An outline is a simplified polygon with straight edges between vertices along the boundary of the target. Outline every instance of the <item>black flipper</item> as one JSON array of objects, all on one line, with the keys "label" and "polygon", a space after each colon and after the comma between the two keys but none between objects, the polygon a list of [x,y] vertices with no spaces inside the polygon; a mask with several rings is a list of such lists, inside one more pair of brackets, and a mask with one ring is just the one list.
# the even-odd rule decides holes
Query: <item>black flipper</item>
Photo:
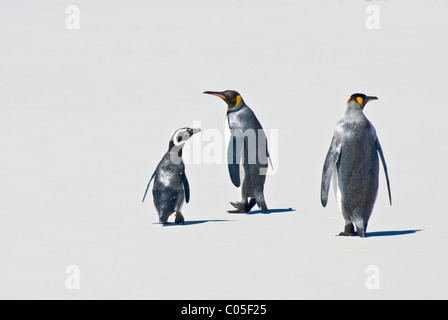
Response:
[{"label": "black flipper", "polygon": [[185,194],[185,199],[186,203],[188,203],[190,198],[190,190],[188,181],[184,170],[180,175],[181,180],[184,186]]},{"label": "black flipper", "polygon": [[331,179],[333,174],[333,171],[338,160],[340,155],[340,145],[337,143],[335,138],[333,138],[328,152],[325,161],[322,174],[321,191],[321,202],[324,208],[326,207],[328,199],[328,195],[330,186]]},{"label": "black flipper", "polygon": [[391,193],[387,167],[386,163],[381,146],[379,141],[377,137],[376,140],[376,148],[380,157],[385,173],[389,197],[390,205],[392,205]]},{"label": "black flipper", "polygon": [[156,173],[156,170],[151,177],[149,183],[148,181],[147,187],[145,191],[144,196],[142,202],[143,203],[145,199],[147,192],[149,188],[150,184],[154,177]]},{"label": "black flipper", "polygon": [[240,172],[241,158],[243,147],[244,141],[242,136],[232,133],[229,144],[227,157],[229,174],[232,182],[236,187],[240,187],[241,183],[240,178]]}]

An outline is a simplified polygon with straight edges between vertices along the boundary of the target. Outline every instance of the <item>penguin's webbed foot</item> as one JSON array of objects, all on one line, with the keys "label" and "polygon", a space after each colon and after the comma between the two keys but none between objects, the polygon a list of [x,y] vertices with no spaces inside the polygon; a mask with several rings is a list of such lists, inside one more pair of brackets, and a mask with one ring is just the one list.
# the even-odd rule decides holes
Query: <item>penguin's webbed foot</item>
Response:
[{"label": "penguin's webbed foot", "polygon": [[344,232],[341,232],[340,231],[339,236],[358,236],[358,233],[354,232],[348,232],[342,231]]},{"label": "penguin's webbed foot", "polygon": [[230,202],[232,206],[233,206],[237,209],[235,210],[230,210],[226,212],[231,213],[248,213],[253,207],[256,203],[256,200],[252,198],[251,198],[249,202],[250,203],[244,202]]},{"label": "penguin's webbed foot", "polygon": [[241,205],[243,204],[239,202],[230,202],[231,205],[237,209],[235,210],[229,210],[226,212],[231,213],[247,213],[245,206]]},{"label": "penguin's webbed foot", "polygon": [[344,231],[339,234],[339,236],[358,236],[358,233],[356,232],[354,227],[352,223],[349,223],[345,225]]},{"label": "penguin's webbed foot", "polygon": [[243,213],[247,213],[247,212],[239,210],[228,210],[227,213],[234,214]]},{"label": "penguin's webbed foot", "polygon": [[176,212],[175,221],[176,224],[182,224],[180,223],[184,224],[185,222],[185,220],[181,212]]}]

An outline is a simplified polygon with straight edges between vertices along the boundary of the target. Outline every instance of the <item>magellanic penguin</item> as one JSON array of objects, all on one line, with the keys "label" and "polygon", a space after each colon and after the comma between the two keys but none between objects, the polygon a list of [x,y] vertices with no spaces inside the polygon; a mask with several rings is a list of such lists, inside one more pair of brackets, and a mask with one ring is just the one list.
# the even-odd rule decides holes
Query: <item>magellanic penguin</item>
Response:
[{"label": "magellanic penguin", "polygon": [[232,183],[237,187],[241,187],[240,168],[242,163],[244,174],[241,190],[242,196],[241,202],[230,202],[236,209],[227,212],[232,213],[248,213],[256,203],[261,210],[267,213],[268,209],[264,197],[264,187],[268,165],[268,161],[269,155],[267,147],[267,141],[265,133],[260,123],[252,110],[247,106],[239,93],[231,90],[221,92],[207,91],[203,93],[214,95],[221,98],[226,102],[228,107],[226,115],[230,131],[230,140],[227,153],[228,169]]},{"label": "magellanic penguin", "polygon": [[[358,93],[350,96],[344,116],[337,123],[332,141],[324,163],[321,186],[321,202],[324,208],[327,204],[330,183],[333,174],[333,181],[340,210],[345,221],[345,229],[339,235],[352,236],[357,234],[361,237],[365,237],[367,225],[377,196],[379,176],[379,166],[378,153],[381,159],[385,173],[388,190],[390,204],[392,204],[388,172],[383,152],[374,127],[363,113],[364,106],[370,101],[379,98]],[[356,234],[353,224],[356,226]]]},{"label": "magellanic penguin", "polygon": [[193,129],[184,127],[176,130],[173,134],[170,140],[168,150],[160,161],[147,186],[142,202],[144,201],[151,182],[154,178],[154,186],[152,191],[154,203],[159,216],[159,223],[166,224],[170,215],[175,212],[176,213],[175,220],[176,224],[183,223],[185,221],[181,211],[184,201],[189,202],[190,194],[189,184],[185,172],[185,166],[182,159],[182,150],[185,143],[190,139],[192,135],[201,131],[198,127]]}]

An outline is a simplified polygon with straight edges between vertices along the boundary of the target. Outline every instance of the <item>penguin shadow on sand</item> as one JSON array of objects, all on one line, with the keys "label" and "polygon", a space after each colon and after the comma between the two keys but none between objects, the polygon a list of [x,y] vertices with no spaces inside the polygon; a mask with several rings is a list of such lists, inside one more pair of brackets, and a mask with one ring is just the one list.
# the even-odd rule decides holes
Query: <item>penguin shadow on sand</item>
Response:
[{"label": "penguin shadow on sand", "polygon": [[396,236],[413,234],[424,230],[422,229],[413,229],[409,230],[397,230],[385,231],[381,231],[367,232],[366,235],[367,238],[372,237],[379,237]]},{"label": "penguin shadow on sand", "polygon": [[[409,230],[400,230],[380,231],[366,232],[365,236],[366,238],[375,237],[382,237],[397,236],[414,234],[418,232],[423,231],[423,229],[411,229]],[[337,237],[346,237],[339,234],[338,233]],[[354,235],[350,237],[358,237],[358,235]]]},{"label": "penguin shadow on sand", "polygon": [[[185,221],[181,223],[169,222],[160,225],[164,227],[185,226],[217,222],[230,222],[235,221],[237,220],[216,219],[214,220],[197,220]],[[229,213],[237,215],[239,214],[252,215],[261,214],[268,215],[272,213],[281,213],[297,211],[295,209],[291,208],[286,208],[284,209],[269,209],[267,213],[262,210],[254,210],[247,213]],[[152,223],[155,224],[159,224],[161,223]]]},{"label": "penguin shadow on sand", "polygon": [[160,223],[152,223],[155,225],[160,225],[164,227],[183,226],[195,225],[200,224],[212,222],[226,222],[235,221],[233,220],[193,220],[189,221],[185,221],[181,223],[171,222],[167,222],[162,224]]},{"label": "penguin shadow on sand", "polygon": [[[280,213],[291,212],[296,211],[295,209],[291,208],[285,208],[281,209],[268,209],[267,213],[262,210],[253,210],[244,214],[250,215],[263,214]],[[240,214],[238,213],[230,213],[233,214]]]}]

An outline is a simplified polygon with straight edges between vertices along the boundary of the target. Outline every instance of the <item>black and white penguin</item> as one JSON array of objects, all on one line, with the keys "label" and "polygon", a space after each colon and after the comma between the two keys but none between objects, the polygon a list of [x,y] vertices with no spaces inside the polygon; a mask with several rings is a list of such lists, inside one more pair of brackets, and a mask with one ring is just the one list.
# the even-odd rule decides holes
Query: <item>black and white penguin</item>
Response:
[{"label": "black and white penguin", "polygon": [[142,202],[144,201],[151,182],[154,178],[154,186],[152,191],[154,203],[159,216],[159,223],[166,224],[171,214],[176,213],[175,220],[176,224],[183,223],[185,221],[181,211],[184,201],[189,202],[190,194],[189,184],[185,172],[185,165],[182,159],[182,150],[185,143],[190,139],[192,135],[201,131],[198,127],[193,129],[185,127],[176,130],[171,137],[168,150],[160,161],[147,186]]}]

